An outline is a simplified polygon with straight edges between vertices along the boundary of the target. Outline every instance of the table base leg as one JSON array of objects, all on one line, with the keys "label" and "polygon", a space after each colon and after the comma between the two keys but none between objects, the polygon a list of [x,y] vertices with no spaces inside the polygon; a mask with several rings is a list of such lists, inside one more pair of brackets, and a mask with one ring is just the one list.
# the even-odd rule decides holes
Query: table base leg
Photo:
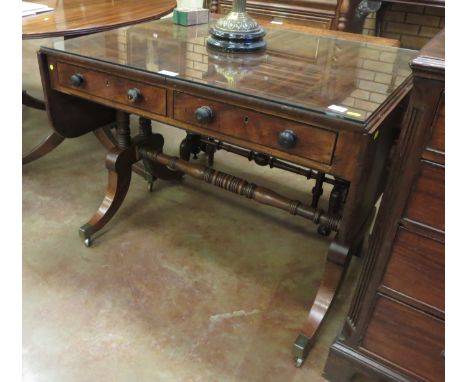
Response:
[{"label": "table base leg", "polygon": [[41,110],[46,110],[46,107],[44,101],[38,99],[30,95],[24,90],[22,92],[22,104],[28,107],[29,107]]},{"label": "table base leg", "polygon": [[27,154],[23,156],[22,161],[23,165],[27,164],[44,156],[58,146],[65,138],[61,136],[55,132],[51,132],[40,144],[35,147]]},{"label": "table base leg", "polygon": [[[154,181],[159,178],[160,179],[168,181],[179,180],[182,178],[182,173],[171,171],[164,166],[159,165],[155,163],[152,163],[144,165],[141,163],[135,163],[133,166],[133,171],[137,174],[148,180],[149,178],[153,179],[148,184],[149,191],[152,191]],[[101,144],[109,151],[110,151],[117,147],[117,140],[108,125],[94,131],[95,135]],[[150,134],[146,139],[150,138],[152,134]],[[150,124],[152,122],[148,120]]]},{"label": "table base leg", "polygon": [[309,313],[308,318],[294,344],[292,351],[294,360],[296,367],[301,367],[312,347],[316,334],[328,311],[340,287],[348,266],[351,255],[348,247],[342,245],[334,241],[330,246],[326,265],[323,277],[317,294]]},{"label": "table base leg", "polygon": [[116,148],[111,151],[107,156],[106,161],[106,166],[108,170],[108,184],[105,196],[99,208],[90,221],[80,228],[79,233],[83,239],[86,246],[91,246],[92,242],[92,235],[102,228],[113,216],[117,211],[121,205],[128,191],[131,179],[132,170],[132,166],[137,160],[134,146],[124,150]]}]

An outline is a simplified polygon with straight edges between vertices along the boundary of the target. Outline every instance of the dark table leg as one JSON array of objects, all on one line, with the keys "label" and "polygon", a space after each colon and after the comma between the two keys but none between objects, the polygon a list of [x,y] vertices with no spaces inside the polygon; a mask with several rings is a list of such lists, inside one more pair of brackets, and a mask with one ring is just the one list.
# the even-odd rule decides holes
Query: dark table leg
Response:
[{"label": "dark table leg", "polygon": [[24,165],[42,157],[51,151],[59,145],[64,139],[64,138],[54,131],[53,131],[38,145],[32,149],[29,153],[23,156],[22,160],[22,164]]},{"label": "dark table leg", "polygon": [[293,347],[293,355],[296,367],[302,366],[313,344],[317,332],[338,292],[350,261],[351,256],[348,247],[341,245],[335,240],[330,245],[324,273],[320,286],[304,326],[296,340]]},{"label": "dark table leg", "polygon": [[29,107],[41,110],[46,110],[46,109],[44,101],[38,99],[30,95],[24,90],[22,92],[22,104]]},{"label": "dark table leg", "polygon": [[[22,160],[22,164],[24,165],[42,157],[51,151],[59,145],[59,144],[65,139],[55,132],[52,132],[38,145],[32,149],[29,153],[23,156]],[[46,110],[45,104],[43,101],[31,96],[24,89],[22,92],[22,104],[29,107],[41,110]]]},{"label": "dark table leg", "polygon": [[[82,226],[79,231],[80,236],[84,239],[85,245],[89,247],[92,243],[92,235],[102,228],[115,214],[124,200],[130,185],[132,170],[132,165],[138,161],[135,148],[131,142],[129,122],[129,114],[119,111],[117,114],[117,134],[115,140],[118,147],[113,147],[106,158],[106,166],[108,170],[108,184],[105,196],[100,206],[89,222]],[[95,134],[104,145],[110,145],[114,140],[106,130],[100,129]]]}]

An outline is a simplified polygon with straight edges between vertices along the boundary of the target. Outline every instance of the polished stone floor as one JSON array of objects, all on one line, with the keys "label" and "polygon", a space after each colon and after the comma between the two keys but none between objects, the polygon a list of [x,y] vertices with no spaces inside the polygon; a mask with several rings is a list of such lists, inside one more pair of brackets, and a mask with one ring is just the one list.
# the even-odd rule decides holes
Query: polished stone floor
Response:
[{"label": "polished stone floor", "polygon": [[[222,191],[188,178],[178,183],[157,181],[154,193],[147,192],[144,180],[135,174],[128,196],[120,210],[95,241],[93,248],[86,248],[78,236],[78,228],[90,218],[103,198],[107,179],[104,163],[105,151],[92,134],[65,142],[46,157],[23,167],[23,373],[25,382],[145,381],[324,381],[321,376],[330,344],[342,326],[359,270],[359,259],[354,259],[340,295],[319,335],[318,341],[302,369],[294,368],[291,356],[291,347],[306,316],[319,284],[329,241],[316,234],[316,227],[307,221]],[[216,167],[304,201],[310,201],[312,182],[295,175],[258,166],[227,153],[218,153],[215,158]],[[32,148],[49,130],[46,113],[23,107],[23,151]],[[35,52],[43,40],[23,42],[23,86],[32,94],[42,97]],[[168,153],[175,153],[185,132],[154,123],[153,129],[165,134]],[[205,162],[203,154],[198,161]]]}]

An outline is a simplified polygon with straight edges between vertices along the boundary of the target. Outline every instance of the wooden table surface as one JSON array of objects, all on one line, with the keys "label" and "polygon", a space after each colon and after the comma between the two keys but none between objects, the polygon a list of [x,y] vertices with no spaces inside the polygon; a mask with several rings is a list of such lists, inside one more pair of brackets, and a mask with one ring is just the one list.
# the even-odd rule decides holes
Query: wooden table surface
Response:
[{"label": "wooden table surface", "polygon": [[70,36],[93,33],[157,19],[171,12],[176,6],[176,0],[50,0],[30,0],[28,1],[44,4],[55,9],[54,10],[36,15],[24,17],[22,21],[22,38],[25,39]]}]

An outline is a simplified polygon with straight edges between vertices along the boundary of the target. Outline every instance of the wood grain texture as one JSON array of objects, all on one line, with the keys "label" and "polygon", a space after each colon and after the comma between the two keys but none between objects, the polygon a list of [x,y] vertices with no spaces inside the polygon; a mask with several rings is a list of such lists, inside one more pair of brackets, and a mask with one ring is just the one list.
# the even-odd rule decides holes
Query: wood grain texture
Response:
[{"label": "wood grain texture", "polygon": [[63,0],[59,1],[53,0],[32,0],[30,1],[47,5],[55,9],[52,11],[22,18],[22,35],[23,39],[56,37],[88,34],[157,19],[171,12],[176,5],[176,0],[140,0],[136,1],[128,0]]},{"label": "wood grain texture", "polygon": [[[392,63],[398,64],[400,54],[410,59],[415,54],[385,46],[373,46],[343,39],[329,39],[311,34],[276,30],[269,30],[269,55],[257,57],[252,55],[220,58],[218,54],[208,54],[203,43],[208,32],[207,25],[183,29],[165,20],[124,29],[125,35],[111,31],[99,36],[87,36],[66,41],[63,49],[41,48],[43,76],[47,89],[46,96],[53,114],[52,122],[61,124],[60,130],[77,136],[97,128],[92,121],[82,126],[75,121],[69,123],[71,131],[66,131],[69,116],[76,114],[75,106],[82,106],[80,114],[101,118],[109,108],[153,119],[200,134],[207,138],[220,140],[313,169],[338,178],[345,184],[350,185],[343,208],[331,208],[344,220],[332,230],[338,230],[329,248],[325,273],[317,295],[313,298],[309,315],[294,348],[299,350],[305,336],[307,343],[302,352],[295,353],[296,362],[304,360],[317,332],[337,293],[351,257],[359,251],[373,217],[374,206],[383,189],[389,153],[395,137],[395,124],[402,112],[400,105],[410,90],[409,77],[401,76],[404,82],[399,86],[380,88],[381,94],[387,94],[370,113],[378,115],[366,121],[338,116],[327,107],[331,104],[340,104],[353,90],[361,53],[386,57],[390,51]],[[326,214],[279,196],[271,191],[262,189],[235,177],[208,169],[201,171],[195,166],[162,156],[163,136],[144,134],[133,139],[129,149],[128,117],[117,130],[121,136],[117,141],[122,152],[113,150],[108,160],[109,178],[107,195],[94,218],[82,228],[83,236],[89,238],[112,217],[125,195],[130,166],[141,157],[161,163],[177,170],[186,169],[224,189],[245,195],[270,206],[274,206],[323,224]],[[135,83],[165,89],[167,98],[157,98],[167,106],[165,115],[156,113],[157,104],[142,108],[124,101],[128,85]],[[194,112],[202,106],[208,106],[214,110],[215,119],[205,119],[205,123],[198,123]],[[278,135],[285,130],[292,130],[298,138],[295,145],[278,144]],[[202,63],[198,77],[184,72],[190,53],[193,64]],[[82,87],[69,84],[68,80],[77,67],[85,80]],[[172,47],[180,45],[186,48],[187,56],[167,54],[168,39]],[[173,69],[174,59],[183,63],[175,63],[178,75],[174,77],[158,74],[159,69]],[[108,86],[112,90],[105,90],[106,79],[119,77],[125,85]],[[231,70],[241,69],[240,80],[232,81]],[[298,96],[307,101],[301,107],[291,102]],[[156,157],[144,157],[145,150],[151,150]],[[113,168],[112,163],[121,163],[122,171]],[[138,159],[130,150],[137,147]],[[329,220],[338,222],[340,217],[332,216]],[[191,40],[192,31],[201,32]],[[73,69],[61,75],[64,67]],[[76,99],[76,104],[67,101]],[[60,70],[50,69],[51,65]]]},{"label": "wood grain texture", "polygon": [[445,231],[445,218],[444,214],[445,208],[445,173],[444,168],[436,165],[429,162],[423,161],[421,167],[421,172],[414,185],[413,191],[408,201],[405,218],[433,227],[441,231]]},{"label": "wood grain texture", "polygon": [[[325,113],[332,113],[331,105],[345,105],[346,109],[337,118],[360,121],[368,120],[372,114],[377,118],[386,116],[385,110],[394,108],[387,104],[390,94],[403,89],[403,93],[409,92],[407,80],[411,71],[407,63],[416,56],[416,52],[389,47],[385,39],[385,45],[369,45],[367,39],[348,38],[349,33],[339,34],[335,31],[333,35],[314,34],[315,30],[302,30],[280,29],[276,27],[266,28],[268,49],[264,52],[245,55],[231,55],[206,49],[206,38],[209,34],[209,26],[205,24],[186,28],[172,24],[170,20],[161,20],[102,34],[67,40],[64,47],[54,47],[55,52],[62,51],[77,58],[90,57],[111,65],[123,65],[128,69],[152,75],[153,79],[165,77],[156,74],[162,69],[178,73],[173,81],[194,82],[199,85],[209,85],[213,88],[226,90],[231,93],[239,93],[287,104],[292,107],[300,107],[305,110],[312,109]],[[388,83],[371,82],[372,78],[383,75]],[[186,51],[185,55],[176,53],[182,50]],[[368,76],[366,81],[362,76]]]},{"label": "wood grain texture", "polygon": [[444,92],[437,110],[437,114],[435,119],[431,136],[426,148],[423,154],[423,158],[427,160],[435,162],[441,164],[445,164],[445,92]]},{"label": "wood grain texture", "polygon": [[39,66],[45,99],[46,108],[52,128],[62,137],[69,138],[77,137],[110,124],[115,121],[115,110],[95,103],[88,100],[82,99],[58,92],[52,88],[52,84],[57,82],[57,70],[51,70],[50,63],[46,55],[39,52],[38,55]]},{"label": "wood grain texture", "polygon": [[443,101],[441,105],[434,128],[432,136],[429,144],[429,148],[437,150],[443,152],[445,151],[445,101]]},{"label": "wood grain texture", "polygon": [[379,296],[363,342],[362,347],[368,351],[410,373],[417,377],[430,381],[444,381],[444,360],[442,354],[445,346],[444,333],[444,322],[431,316],[420,312],[408,306],[383,296]]},{"label": "wood grain texture", "polygon": [[[427,155],[432,145],[441,148],[444,125],[442,119],[445,82],[444,32],[436,36],[411,64],[414,85],[393,158],[392,166],[372,235],[365,254],[363,269],[354,299],[341,334],[331,347],[325,373],[330,382],[348,382],[353,379],[371,381],[413,382],[418,381],[444,381],[444,370],[442,352],[444,345],[444,193],[444,166]],[[348,226],[344,217],[341,224]]]},{"label": "wood grain texture", "polygon": [[[70,89],[78,93],[86,93],[106,100],[144,110],[157,114],[166,115],[166,89],[157,86],[153,86],[140,81],[131,80],[117,76],[83,67],[57,62],[58,84],[62,87]],[[128,97],[128,91],[137,88],[141,95],[135,102],[131,102]],[[71,75],[80,74],[83,79],[83,83],[79,86],[74,86],[70,81]]]},{"label": "wood grain texture", "polygon": [[394,244],[390,261],[382,283],[385,286],[405,295],[418,300],[439,310],[444,312],[445,300],[445,261],[444,244],[411,232],[400,227]]},{"label": "wood grain texture", "polygon": [[[292,155],[296,155],[327,164],[331,163],[337,137],[335,132],[300,124],[290,120],[272,117],[268,115],[234,107],[230,105],[181,93],[174,92],[174,119],[194,125],[199,125],[211,130],[219,131],[225,134],[273,148],[288,152]],[[297,136],[297,144],[290,149],[286,149],[278,144],[278,135],[285,130],[290,130],[295,132]],[[202,106],[208,106],[214,111],[215,115],[213,122],[203,124],[198,123],[195,117],[195,111]]]},{"label": "wood grain texture", "polygon": [[22,161],[23,165],[27,164],[44,156],[57,147],[65,138],[54,131],[53,131],[28,153],[23,156]]}]

